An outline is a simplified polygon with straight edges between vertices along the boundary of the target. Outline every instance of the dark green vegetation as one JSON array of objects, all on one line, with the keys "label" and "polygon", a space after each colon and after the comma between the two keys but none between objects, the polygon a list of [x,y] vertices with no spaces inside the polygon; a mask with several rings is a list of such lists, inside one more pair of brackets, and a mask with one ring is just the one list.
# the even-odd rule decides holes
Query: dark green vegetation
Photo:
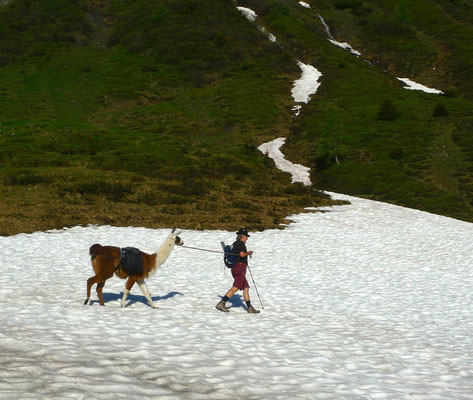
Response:
[{"label": "dark green vegetation", "polygon": [[[269,7],[264,18],[269,30],[275,34],[284,46],[296,49],[298,58],[317,67],[323,74],[321,87],[310,103],[304,106],[286,148],[288,158],[313,168],[313,181],[318,188],[381,200],[467,220],[473,222],[473,46],[473,5],[470,1],[454,0],[415,0],[356,1],[350,0],[314,1],[309,9],[293,7],[291,2]],[[329,43],[318,14],[322,15],[331,29],[332,35],[340,42],[347,42],[362,53],[362,58],[357,58]],[[403,84],[395,77],[408,78],[445,92],[442,96],[402,89]]]},{"label": "dark green vegetation", "polygon": [[[473,47],[473,8],[468,0],[445,0],[387,1],[312,0],[310,10],[293,1],[169,0],[15,0],[0,9],[0,206],[1,235],[87,223],[202,229],[247,227],[254,231],[278,226],[287,216],[308,206],[330,204],[329,198],[316,190],[291,184],[289,175],[274,168],[274,163],[256,149],[259,144],[282,136],[289,138],[284,150],[290,160],[310,167],[315,188],[368,197],[473,221]],[[323,73],[320,89],[295,120],[292,116],[291,87],[300,74],[296,59],[314,66]],[[347,42],[364,55],[359,59],[330,43],[318,15],[323,15],[337,40]],[[404,89],[398,75],[444,91],[445,97]],[[257,23],[250,23],[236,10],[236,5],[251,7],[258,15]],[[256,26],[264,26],[278,38],[275,45]]]}]

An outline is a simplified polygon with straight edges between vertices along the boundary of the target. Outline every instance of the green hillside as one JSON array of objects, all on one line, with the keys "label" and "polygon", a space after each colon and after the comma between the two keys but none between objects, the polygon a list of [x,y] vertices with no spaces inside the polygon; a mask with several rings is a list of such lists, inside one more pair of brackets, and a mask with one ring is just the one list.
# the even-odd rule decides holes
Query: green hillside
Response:
[{"label": "green hillside", "polygon": [[[306,207],[333,203],[320,189],[362,196],[473,221],[473,85],[471,79],[473,68],[473,8],[470,1],[398,1],[312,0],[308,9],[295,1],[165,0],[14,0],[0,7],[0,206],[1,235],[81,224],[102,224],[199,229],[233,229],[241,225],[253,230],[281,227],[285,217]],[[273,161],[256,149],[262,143],[280,137],[288,138],[283,150],[289,160],[311,167],[313,187],[291,184],[291,176],[276,169]],[[291,88],[301,73],[296,60],[312,65],[322,72],[321,86],[297,118],[293,118]],[[396,77],[408,78],[443,91],[445,96],[406,90]],[[319,16],[323,16],[337,41],[349,43],[363,54],[359,58],[330,43]],[[235,6],[249,7],[259,15],[255,22],[249,22]],[[277,43],[270,42],[261,27],[276,35]]]}]

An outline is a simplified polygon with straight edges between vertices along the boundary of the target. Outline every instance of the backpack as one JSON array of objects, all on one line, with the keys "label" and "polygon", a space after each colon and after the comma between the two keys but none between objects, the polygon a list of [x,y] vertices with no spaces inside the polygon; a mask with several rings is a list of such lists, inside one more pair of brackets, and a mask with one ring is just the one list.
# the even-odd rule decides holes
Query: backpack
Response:
[{"label": "backpack", "polygon": [[224,262],[225,266],[229,268],[233,268],[236,265],[237,261],[237,256],[238,255],[233,252],[233,245],[227,245],[226,246],[224,242],[221,242],[222,247],[224,252]]}]

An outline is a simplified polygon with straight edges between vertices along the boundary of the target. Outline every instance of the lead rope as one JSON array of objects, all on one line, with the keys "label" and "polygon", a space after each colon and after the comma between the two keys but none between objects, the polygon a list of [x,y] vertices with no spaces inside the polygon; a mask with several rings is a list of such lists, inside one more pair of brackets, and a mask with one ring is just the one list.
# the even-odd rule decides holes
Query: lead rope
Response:
[{"label": "lead rope", "polygon": [[202,251],[211,252],[213,253],[226,254],[222,251],[218,251],[205,249],[193,247],[190,246],[180,245],[180,247],[191,249]]},{"label": "lead rope", "polygon": [[[218,251],[205,249],[188,246],[182,245],[178,245],[181,247],[182,247],[195,250],[209,252],[221,254],[225,254],[225,252],[223,251]],[[226,269],[225,264],[223,268],[224,275],[225,275]],[[232,254],[235,255],[237,254]]]},{"label": "lead rope", "polygon": [[[187,246],[186,246],[182,244],[177,246],[181,247],[195,250],[202,251],[216,253],[221,254],[225,254],[225,252],[223,251],[219,251],[204,249],[195,247]],[[239,254],[233,253],[228,253],[227,254],[233,255],[237,255]],[[224,274],[225,272],[225,266],[224,268]],[[251,258],[252,256],[250,255],[249,257]]]},{"label": "lead rope", "polygon": [[[191,249],[208,252],[216,253],[221,254],[225,254],[234,255],[238,256],[238,254],[234,253],[226,253],[223,251],[218,251],[205,249],[188,246],[182,245],[177,245],[180,247]],[[253,256],[249,255],[250,258]]]}]

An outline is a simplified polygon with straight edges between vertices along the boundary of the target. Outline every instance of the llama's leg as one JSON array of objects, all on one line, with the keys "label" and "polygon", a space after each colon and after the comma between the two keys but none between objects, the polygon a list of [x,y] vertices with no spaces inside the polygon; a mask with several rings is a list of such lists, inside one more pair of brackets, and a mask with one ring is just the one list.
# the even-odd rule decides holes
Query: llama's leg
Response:
[{"label": "llama's leg", "polygon": [[87,297],[85,301],[84,300],[84,305],[87,305],[90,299],[91,291],[92,286],[97,282],[97,276],[93,276],[87,280]]},{"label": "llama's leg", "polygon": [[105,284],[105,282],[101,282],[97,284],[96,290],[99,300],[99,302],[101,306],[105,306],[103,298],[103,293],[102,295],[103,288]]},{"label": "llama's leg", "polygon": [[129,290],[125,288],[124,291],[121,302],[121,306],[123,309],[125,302],[125,301],[129,293]]},{"label": "llama's leg", "polygon": [[150,294],[146,284],[144,280],[139,280],[138,283],[141,290],[147,299],[149,303],[152,308],[157,308],[159,307],[155,306],[153,302]]},{"label": "llama's leg", "polygon": [[129,277],[126,283],[123,295],[121,302],[121,307],[123,308],[127,297],[130,292],[131,289],[136,281],[136,279],[132,277]]}]

